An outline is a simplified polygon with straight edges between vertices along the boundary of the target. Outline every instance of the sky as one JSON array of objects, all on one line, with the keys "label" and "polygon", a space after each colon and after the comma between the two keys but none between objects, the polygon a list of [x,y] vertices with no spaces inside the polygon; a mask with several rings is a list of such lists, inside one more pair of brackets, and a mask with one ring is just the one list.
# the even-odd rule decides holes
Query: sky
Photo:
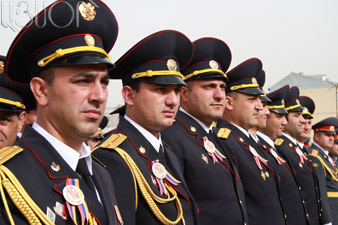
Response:
[{"label": "sky", "polygon": [[[252,57],[258,57],[263,63],[263,68],[266,73],[266,81],[265,86],[266,90],[291,72],[302,73],[306,75],[314,75],[325,74],[329,80],[338,82],[338,0],[332,0],[253,0],[172,0],[168,1],[160,0],[127,0],[121,1],[104,0],[114,13],[119,25],[119,35],[114,47],[109,54],[114,62],[140,40],[151,34],[161,30],[170,29],[182,32],[192,41],[204,37],[213,37],[221,39],[228,44],[232,53],[232,62],[229,69]],[[0,31],[1,35],[0,48],[0,54],[6,55],[8,48],[20,29],[29,19],[44,7],[54,2],[50,0],[0,0]],[[121,88],[121,81],[111,81],[109,86],[108,111],[124,103],[120,92]]]}]

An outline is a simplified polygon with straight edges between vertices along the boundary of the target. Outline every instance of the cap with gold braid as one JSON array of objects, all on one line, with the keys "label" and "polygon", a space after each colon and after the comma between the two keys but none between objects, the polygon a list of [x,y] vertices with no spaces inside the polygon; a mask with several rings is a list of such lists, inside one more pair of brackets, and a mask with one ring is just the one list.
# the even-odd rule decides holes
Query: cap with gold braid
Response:
[{"label": "cap with gold braid", "polygon": [[338,144],[338,129],[336,129],[336,134],[334,136],[334,143],[337,144]]},{"label": "cap with gold braid", "polygon": [[214,38],[208,37],[199,39],[193,42],[194,46],[194,54],[192,59],[190,63],[182,73],[183,73],[185,77],[184,80],[210,79],[215,78],[223,78],[226,82],[228,79],[225,73],[228,69],[230,65],[231,61],[231,52],[229,48],[226,43],[221,40]]},{"label": "cap with gold braid", "polygon": [[332,135],[336,135],[336,130],[338,127],[338,119],[335,117],[330,117],[325,119],[324,119],[313,125],[312,128],[314,131],[315,132],[323,132]]},{"label": "cap with gold braid", "polygon": [[257,58],[252,58],[245,61],[227,73],[229,81],[226,87],[226,92],[228,93],[229,92],[236,91],[251,95],[259,95],[263,94],[263,92],[259,87],[259,85],[257,81],[257,77],[262,70],[262,62]]},{"label": "cap with gold braid", "polygon": [[284,99],[289,89],[289,85],[286,85],[274,91],[267,94],[267,96],[271,101],[272,102],[268,102],[268,109],[272,112],[279,114],[287,114],[288,112],[285,108],[285,104]]},{"label": "cap with gold braid", "polygon": [[261,71],[257,77],[257,81],[259,85],[259,87],[262,91],[264,93],[260,95],[260,98],[261,102],[271,102],[271,100],[267,97],[265,92],[263,88],[263,87],[265,83],[265,72],[266,71],[262,70]]},{"label": "cap with gold braid", "polygon": [[30,110],[35,108],[36,104],[35,99],[32,93],[29,85],[25,84],[18,84],[10,81],[3,72],[3,70],[5,60],[5,56],[0,56],[0,72],[2,71],[0,74],[0,111],[17,111]]},{"label": "cap with gold braid", "polygon": [[111,68],[113,65],[108,54],[112,48],[116,40],[118,32],[118,26],[114,15],[108,7],[101,0],[60,0],[53,3],[42,11],[27,24],[20,32],[12,43],[7,55],[7,61],[5,67],[6,75],[13,81],[21,83],[29,83],[32,77],[36,76],[48,67],[55,66],[106,64]]},{"label": "cap with gold braid", "polygon": [[291,87],[285,96],[285,107],[288,112],[299,112],[304,110],[302,109],[304,109],[300,103],[298,97],[299,99],[299,91],[298,87],[294,86],[292,87]]},{"label": "cap with gold braid", "polygon": [[300,96],[299,99],[300,104],[304,107],[303,113],[302,114],[304,118],[313,119],[313,114],[315,110],[315,104],[313,100],[310,97],[306,96]]},{"label": "cap with gold braid", "polygon": [[171,30],[165,30],[153,34],[140,41],[124,54],[116,63],[116,68],[110,72],[111,78],[114,79],[122,79],[123,85],[127,85],[133,82],[138,81],[160,84],[180,84],[185,85],[184,78],[180,71],[184,67],[189,64],[193,53],[193,46],[190,40],[180,32]]}]

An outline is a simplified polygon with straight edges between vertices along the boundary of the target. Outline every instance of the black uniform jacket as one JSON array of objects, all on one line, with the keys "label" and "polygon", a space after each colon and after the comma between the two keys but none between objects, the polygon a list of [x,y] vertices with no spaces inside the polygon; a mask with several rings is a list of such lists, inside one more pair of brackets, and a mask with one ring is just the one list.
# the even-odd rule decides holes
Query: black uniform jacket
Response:
[{"label": "black uniform jacket", "polygon": [[292,170],[287,163],[285,159],[267,142],[259,136],[259,145],[258,152],[268,159],[268,165],[278,174],[280,178],[280,182],[277,182],[279,194],[286,217],[287,224],[292,225],[304,225],[308,224],[306,214],[307,214],[302,194],[296,181]]},{"label": "black uniform jacket", "polygon": [[320,198],[318,188],[318,179],[317,175],[310,162],[305,159],[302,163],[299,155],[296,150],[297,146],[288,138],[284,134],[280,139],[276,139],[275,144],[277,150],[287,161],[290,167],[293,171],[298,185],[299,185],[301,191],[304,199],[307,213],[308,220],[311,225],[316,225],[321,224],[320,215],[320,211],[321,207],[320,202]]},{"label": "black uniform jacket", "polygon": [[[135,162],[152,191],[159,197],[166,198],[165,194],[161,195],[152,170],[152,161],[157,160],[162,164],[171,175],[181,182],[176,186],[171,184],[164,179],[162,180],[173,187],[176,191],[182,206],[185,224],[189,225],[198,223],[197,218],[197,208],[196,204],[193,200],[184,180],[183,176],[177,168],[178,162],[175,155],[164,145],[165,160],[162,159],[159,154],[145,137],[129,122],[122,117],[116,130],[112,131],[109,136],[105,138],[104,143],[111,135],[118,134],[127,135],[127,139],[117,146],[129,154]],[[135,193],[135,183],[130,169],[123,158],[113,149],[99,148],[92,153],[92,156],[104,164],[114,180],[117,200],[120,204],[119,205],[122,216],[124,219],[125,224],[149,225],[162,224],[155,216],[148,205],[139,189]],[[177,219],[177,208],[174,201],[162,204],[157,203],[158,207],[167,218],[173,221]],[[181,220],[178,224],[182,224]],[[136,203],[136,197],[138,202]]]},{"label": "black uniform jacket", "polygon": [[[282,225],[286,223],[279,195],[277,190],[277,186],[276,182],[279,182],[279,177],[268,165],[260,162],[261,168],[260,170],[257,164],[259,159],[255,160],[254,154],[250,150],[250,146],[253,147],[256,143],[234,125],[224,120],[217,120],[217,134],[222,145],[222,150],[228,154],[238,169],[243,184],[245,195],[246,203],[249,219],[249,223],[252,225],[268,225],[272,224],[277,225]],[[220,136],[222,132],[221,127],[231,131],[227,137]],[[264,160],[267,160],[263,157]]]},{"label": "black uniform jacket", "polygon": [[[63,196],[63,189],[66,185],[66,179],[69,178],[79,179],[79,186],[82,191],[90,213],[97,220],[98,224],[107,224],[112,225],[119,224],[117,203],[115,199],[115,194],[111,178],[105,169],[97,163],[93,161],[93,174],[92,179],[99,194],[102,204],[98,200],[97,195],[88,188],[84,182],[75,171],[73,171],[47,140],[32,128],[27,125],[21,139],[16,145],[20,146],[24,150],[7,161],[3,165],[9,169],[14,174],[30,197],[43,212],[47,213],[47,208],[51,209],[55,215],[55,224],[74,224],[69,215],[65,220],[62,216],[62,210],[53,208],[59,203],[66,207],[66,202]],[[16,225],[29,224],[23,216],[17,209],[9,198],[7,198],[11,213],[14,219]],[[4,209],[2,200],[0,200],[1,208],[0,224],[9,224],[6,212]],[[81,217],[77,214],[77,218]]]},{"label": "black uniform jacket", "polygon": [[200,224],[206,225],[213,224],[227,224],[231,225],[248,224],[247,213],[246,214],[243,188],[236,169],[235,169],[227,156],[222,161],[218,159],[215,163],[204,147],[203,137],[207,137],[215,146],[220,151],[220,147],[192,117],[183,112],[178,111],[174,124],[169,128],[162,132],[162,138],[173,150],[178,155],[183,173],[189,188],[199,208],[199,218]]},{"label": "black uniform jacket", "polygon": [[317,173],[319,178],[319,188],[321,199],[321,205],[323,209],[322,214],[322,219],[323,223],[333,222],[333,224],[338,224],[338,170],[336,164],[334,167],[330,162],[328,157],[321,149],[317,144],[312,144],[308,149],[309,153],[310,151],[309,158],[313,167]]}]

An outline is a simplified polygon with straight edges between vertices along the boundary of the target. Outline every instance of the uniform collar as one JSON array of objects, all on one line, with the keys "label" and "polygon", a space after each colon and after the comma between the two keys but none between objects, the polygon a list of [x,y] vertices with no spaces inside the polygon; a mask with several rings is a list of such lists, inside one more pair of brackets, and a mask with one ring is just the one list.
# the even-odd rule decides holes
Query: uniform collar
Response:
[{"label": "uniform collar", "polygon": [[148,131],[134,121],[126,115],[125,114],[124,119],[125,119],[130,123],[146,138],[151,144],[155,149],[158,153],[159,151],[159,149],[162,142],[161,139],[161,134],[159,134],[159,138],[158,139]]},{"label": "uniform collar", "polygon": [[313,144],[327,156],[328,156],[329,153],[330,152],[324,149],[318,144],[314,142]]},{"label": "uniform collar", "polygon": [[248,131],[241,127],[231,122],[230,123],[236,127],[241,131],[249,138],[250,138],[250,135]]},{"label": "uniform collar", "polygon": [[304,143],[297,141],[298,146],[302,149],[304,147]]},{"label": "uniform collar", "polygon": [[272,147],[275,149],[274,141],[269,137],[263,133],[258,131],[257,132],[257,136],[258,136],[260,137]]},{"label": "uniform collar", "polygon": [[71,168],[75,171],[78,163],[79,158],[86,158],[86,161],[90,174],[92,174],[92,159],[90,156],[90,147],[83,143],[81,149],[80,148],[80,153],[68,146],[63,143],[57,139],[40,126],[35,122],[32,127],[35,130],[47,140]]},{"label": "uniform collar", "polygon": [[289,135],[285,133],[282,134],[287,138],[295,145],[297,145],[297,140],[292,137]]},{"label": "uniform collar", "polygon": [[195,117],[190,114],[187,112],[181,107],[180,106],[179,110],[184,113],[186,114],[195,120],[208,134],[211,129],[212,131],[212,125],[209,127],[208,127],[203,123]]}]

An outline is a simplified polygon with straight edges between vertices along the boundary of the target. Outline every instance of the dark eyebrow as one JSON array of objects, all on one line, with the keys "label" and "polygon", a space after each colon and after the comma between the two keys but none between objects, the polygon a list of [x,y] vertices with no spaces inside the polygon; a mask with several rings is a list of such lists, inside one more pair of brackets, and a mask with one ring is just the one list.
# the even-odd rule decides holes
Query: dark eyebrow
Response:
[{"label": "dark eyebrow", "polygon": [[[80,73],[76,75],[75,74],[74,78],[94,78],[98,76],[99,75],[97,75],[93,73]],[[109,78],[108,71],[103,78],[104,79],[109,79],[110,77]]]}]

